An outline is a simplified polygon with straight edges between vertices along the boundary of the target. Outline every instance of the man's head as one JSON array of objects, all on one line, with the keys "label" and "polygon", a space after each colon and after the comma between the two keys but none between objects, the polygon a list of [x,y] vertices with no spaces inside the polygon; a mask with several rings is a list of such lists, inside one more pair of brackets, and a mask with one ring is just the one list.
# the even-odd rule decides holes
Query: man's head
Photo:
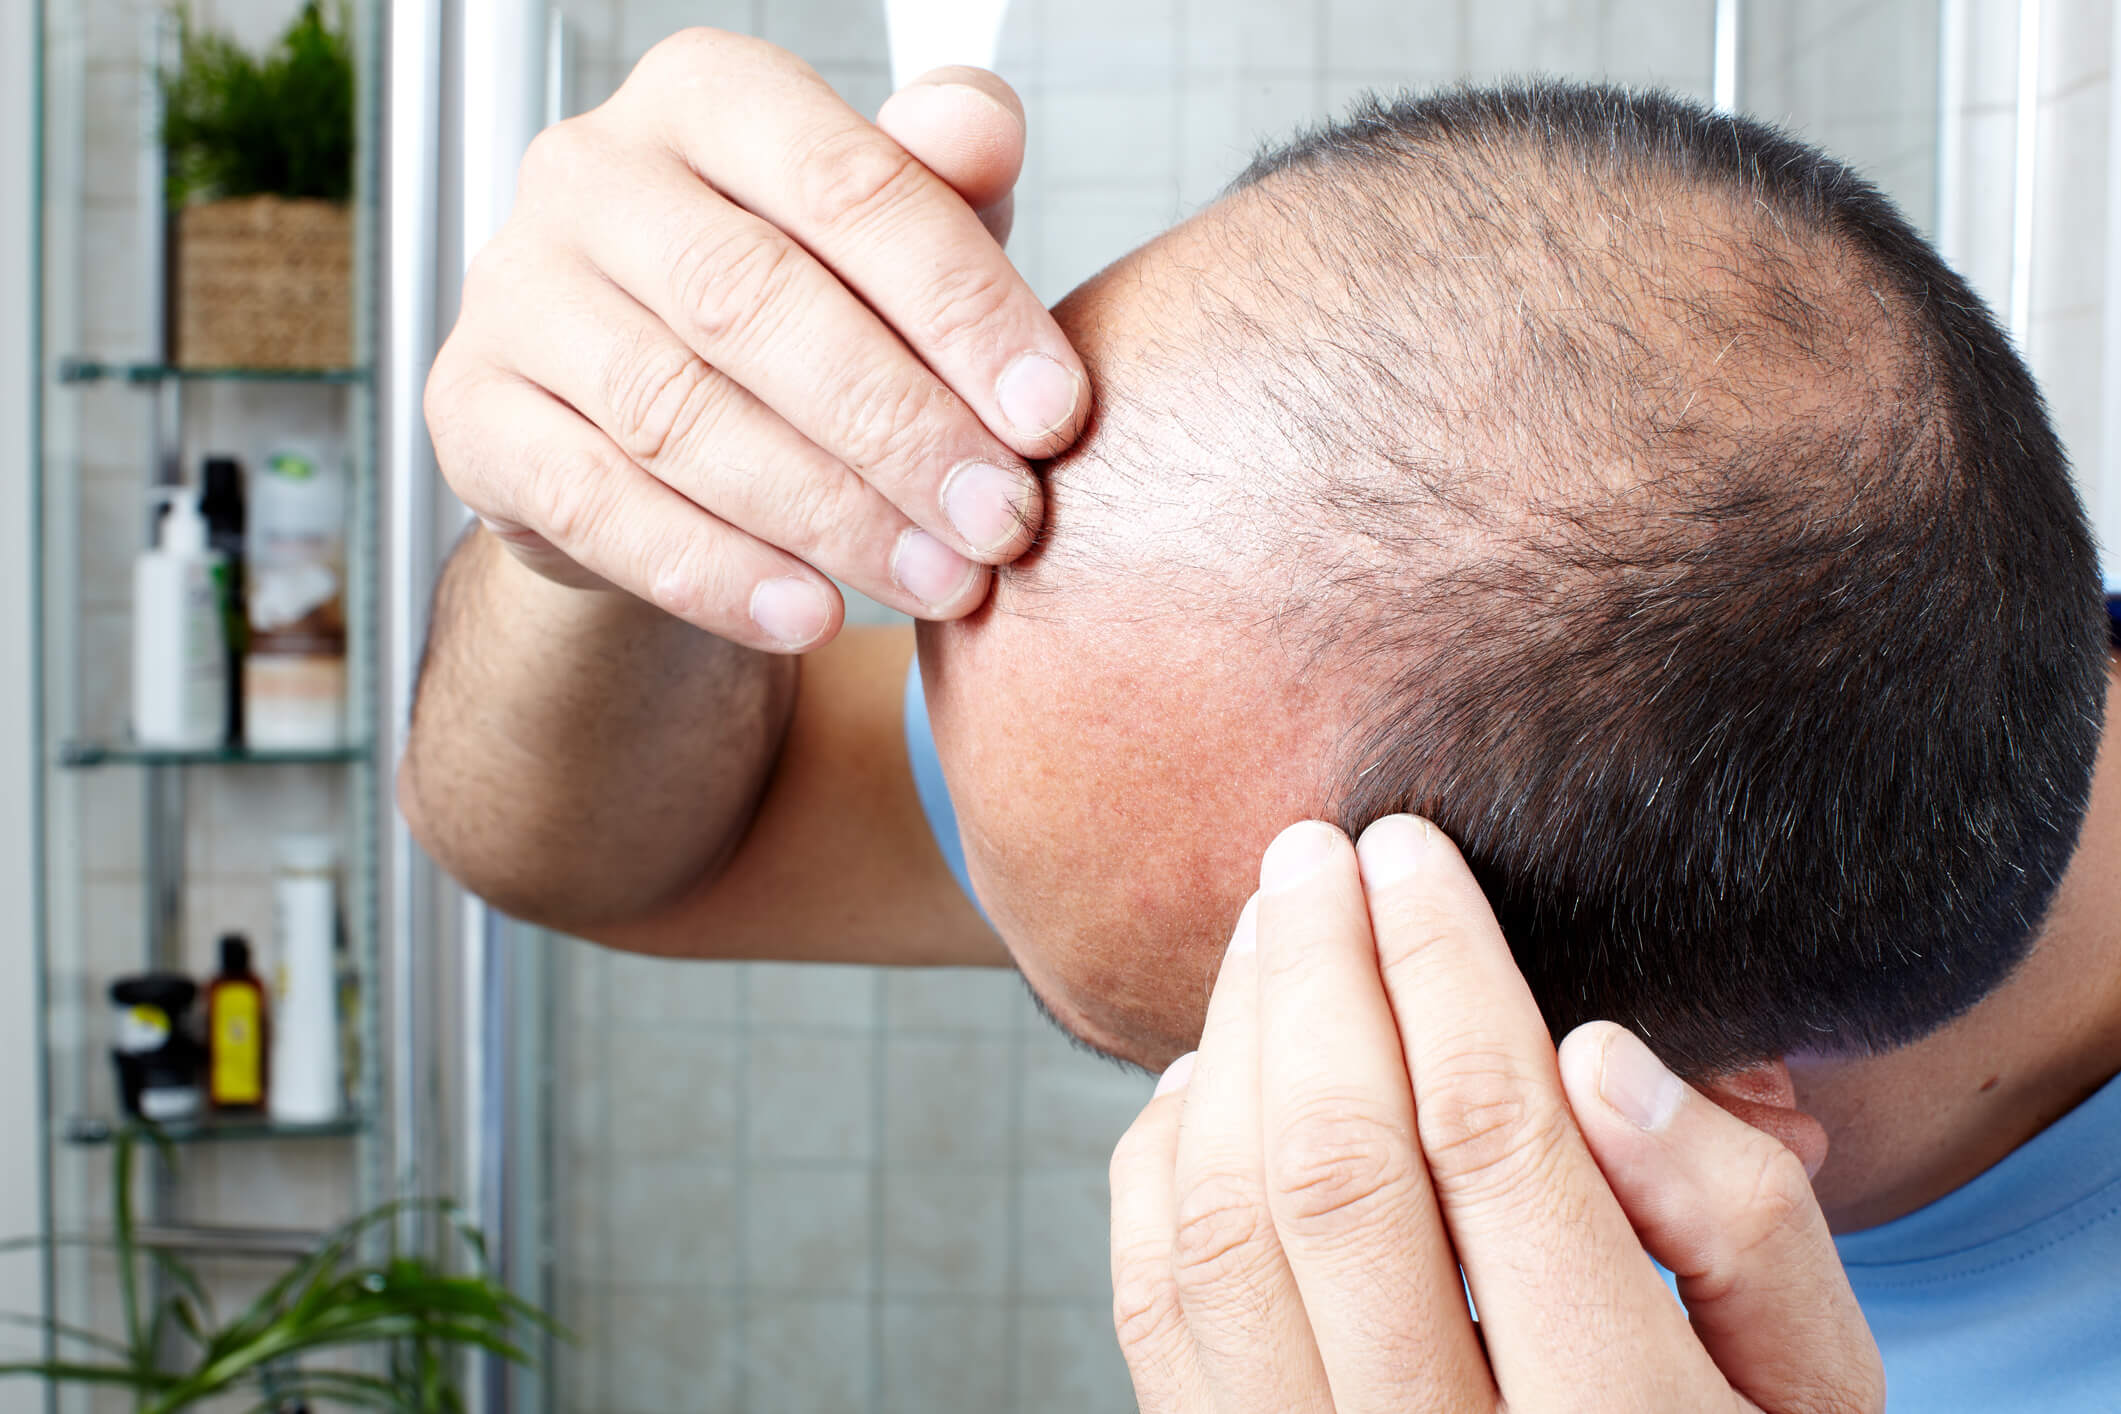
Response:
[{"label": "man's head", "polygon": [[1102,273],[1058,311],[1097,380],[1097,423],[1050,475],[1048,534],[971,620],[922,628],[923,670],[976,885],[1035,989],[1092,1044],[1153,1064],[1192,1043],[1221,945],[1266,839],[1306,813],[1349,825],[1412,808],[1452,832],[1481,877],[1551,1025],[1621,1019],[1682,1070],[1701,1075],[1794,1052],[1884,1049],[1926,1034],[1992,990],[2029,946],[2080,823],[2103,706],[2104,638],[2090,541],[2038,393],[1992,318],[1872,187],[1776,131],[1660,96],[1540,86],[1454,93],[1369,110],[1260,159],[1219,204]]}]

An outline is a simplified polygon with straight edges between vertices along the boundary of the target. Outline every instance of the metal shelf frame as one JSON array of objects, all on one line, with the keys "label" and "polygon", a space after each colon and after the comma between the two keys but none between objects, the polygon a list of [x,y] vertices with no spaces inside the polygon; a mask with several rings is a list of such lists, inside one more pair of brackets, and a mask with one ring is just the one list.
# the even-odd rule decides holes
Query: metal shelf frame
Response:
[{"label": "metal shelf frame", "polygon": [[[99,999],[109,970],[183,970],[188,872],[186,798],[200,771],[306,768],[342,807],[335,828],[343,840],[340,901],[349,959],[360,980],[360,1023],[348,1114],[323,1124],[285,1126],[260,1117],[211,1116],[154,1129],[159,1139],[223,1152],[176,1177],[152,1152],[143,1155],[142,1239],[204,1252],[277,1257],[312,1250],[321,1234],[186,1222],[214,1210],[212,1184],[289,1144],[317,1147],[320,1161],[348,1177],[297,1219],[329,1218],[324,1227],[391,1198],[384,1082],[381,875],[385,771],[378,759],[381,639],[378,309],[385,278],[380,231],[386,0],[352,0],[348,7],[356,70],[355,354],[348,366],[310,369],[177,367],[168,361],[168,240],[159,76],[176,62],[172,16],[150,6],[131,35],[98,27],[68,0],[36,0],[38,292],[31,467],[40,626],[34,693],[42,712],[40,811],[47,848],[38,870],[35,952],[40,991],[39,1044],[44,1074],[40,1166],[46,1176],[43,1224],[48,1239],[104,1221],[92,1150],[145,1127],[115,1111]],[[82,661],[116,646],[88,632],[82,547],[94,464],[107,498],[117,454],[97,448],[135,444],[142,490],[182,482],[186,418],[241,419],[284,398],[321,399],[339,417],[349,466],[346,529],[349,719],[347,744],[314,750],[139,748],[94,719],[96,679]],[[138,855],[82,802],[97,770],[134,772],[139,782]],[[91,893],[137,875],[143,896],[141,935],[129,958],[110,944],[130,934],[96,930]],[[44,1271],[47,1314],[70,1320],[92,1307],[90,1270],[48,1243]],[[128,71],[139,106],[130,167],[111,150],[126,139],[84,119]],[[115,293],[146,329],[139,340],[98,338],[89,308]],[[53,1388],[40,1408],[71,1411],[72,1399]]]}]

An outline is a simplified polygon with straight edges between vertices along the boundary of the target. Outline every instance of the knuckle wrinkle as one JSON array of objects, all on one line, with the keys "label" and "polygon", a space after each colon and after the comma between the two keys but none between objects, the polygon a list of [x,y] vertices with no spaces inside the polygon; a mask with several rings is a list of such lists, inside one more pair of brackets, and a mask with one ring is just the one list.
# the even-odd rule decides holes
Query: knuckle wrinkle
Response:
[{"label": "knuckle wrinkle", "polygon": [[532,527],[557,546],[569,550],[594,539],[606,513],[606,498],[600,485],[605,470],[597,466],[550,463],[533,477],[531,500],[536,515]]},{"label": "knuckle wrinkle", "polygon": [[941,387],[918,378],[903,379],[894,371],[860,377],[842,405],[839,434],[834,449],[850,467],[867,477],[872,470],[896,463],[918,466],[927,437],[926,417],[949,396]]},{"label": "knuckle wrinkle", "polygon": [[681,348],[660,346],[646,338],[615,356],[606,386],[616,426],[607,430],[627,453],[645,465],[656,462],[700,422],[713,374],[704,362]]},{"label": "knuckle wrinkle", "polygon": [[1802,1162],[1783,1145],[1763,1135],[1743,1208],[1728,1219],[1730,1253],[1723,1269],[1735,1280],[1749,1258],[1802,1229],[1814,1199]]},{"label": "knuckle wrinkle", "polygon": [[744,336],[763,337],[771,327],[771,313],[785,294],[795,269],[796,249],[783,239],[746,230],[688,242],[671,263],[681,308],[704,343],[717,344]]},{"label": "knuckle wrinkle", "polygon": [[1506,1188],[1552,1159],[1562,1145],[1568,1120],[1557,1103],[1535,1097],[1530,1079],[1504,1057],[1482,1057],[1463,1062],[1422,1088],[1418,1101],[1421,1146],[1438,1186],[1474,1200]]},{"label": "knuckle wrinkle", "polygon": [[935,279],[922,306],[930,311],[926,320],[928,337],[939,345],[955,345],[990,325],[1007,307],[1013,292],[1007,280],[989,270],[955,264],[947,273]]},{"label": "knuckle wrinkle", "polygon": [[1115,1330],[1122,1350],[1152,1353],[1183,1327],[1183,1309],[1169,1271],[1155,1261],[1154,1253],[1128,1256],[1115,1260],[1113,1310]]},{"label": "knuckle wrinkle", "polygon": [[1172,1255],[1177,1284],[1182,1288],[1210,1289],[1229,1276],[1239,1275],[1257,1265],[1273,1236],[1264,1209],[1249,1186],[1228,1178],[1211,1178],[1197,1182],[1181,1194],[1177,1209]]},{"label": "knuckle wrinkle", "polygon": [[1323,1234],[1343,1229],[1365,1228],[1379,1217],[1379,1208],[1405,1193],[1411,1181],[1413,1138],[1389,1123],[1351,1108],[1314,1110],[1294,1118],[1269,1153],[1270,1182],[1278,1200],[1277,1220],[1289,1222],[1295,1231]]},{"label": "knuckle wrinkle", "polygon": [[807,220],[821,230],[838,230],[869,223],[896,208],[917,190],[922,170],[916,160],[895,143],[864,127],[851,127],[822,138],[798,166],[797,178],[800,208]]}]

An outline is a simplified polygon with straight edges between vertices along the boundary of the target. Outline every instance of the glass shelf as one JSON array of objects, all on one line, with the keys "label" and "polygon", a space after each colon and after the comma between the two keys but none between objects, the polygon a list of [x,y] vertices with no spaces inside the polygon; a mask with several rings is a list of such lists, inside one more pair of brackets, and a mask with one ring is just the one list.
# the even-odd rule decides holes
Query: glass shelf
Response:
[{"label": "glass shelf", "polygon": [[227,746],[193,749],[146,748],[130,743],[66,742],[60,749],[59,764],[68,768],[91,768],[109,765],[239,765],[346,764],[369,760],[371,754],[367,745],[351,744],[329,747],[282,749]]},{"label": "glass shelf", "polygon": [[361,366],[301,369],[263,368],[217,368],[183,367],[147,362],[106,362],[87,358],[69,357],[60,359],[56,376],[61,384],[80,384],[110,381],[137,384],[157,384],[167,381],[282,383],[341,385],[366,383],[371,376],[368,368]]},{"label": "glass shelf", "polygon": [[217,1116],[153,1125],[138,1120],[94,1115],[75,1115],[64,1122],[62,1136],[68,1144],[85,1146],[107,1144],[123,1132],[151,1142],[157,1132],[168,1141],[178,1143],[318,1139],[352,1137],[365,1133],[368,1127],[365,1117],[351,1113],[332,1120],[313,1123],[280,1123],[261,1115]]}]

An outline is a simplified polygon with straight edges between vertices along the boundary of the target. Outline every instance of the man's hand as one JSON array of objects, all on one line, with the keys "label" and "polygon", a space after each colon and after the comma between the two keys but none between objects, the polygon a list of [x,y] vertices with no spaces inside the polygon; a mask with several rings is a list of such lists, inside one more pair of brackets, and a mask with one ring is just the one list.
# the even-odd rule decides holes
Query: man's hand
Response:
[{"label": "man's hand", "polygon": [[745,36],[693,29],[657,45],[608,104],[542,133],[525,158],[513,215],[468,272],[460,319],[429,380],[426,415],[450,486],[526,564],[563,585],[626,590],[707,631],[760,650],[800,652],[836,634],[844,608],[828,574],[919,617],[955,618],[984,600],[992,565],[1022,553],[1041,519],[1041,494],[1023,459],[1057,454],[1079,431],[1089,402],[1080,361],[999,246],[1024,148],[1022,108],[1006,85],[983,70],[940,70],[893,97],[872,125],[795,57]]},{"label": "man's hand", "polygon": [[[1884,1407],[1882,1367],[1797,1157],[1678,1082],[1633,1035],[1604,1022],[1578,1029],[1557,1054],[1479,888],[1452,844],[1425,822],[1399,815],[1371,826],[1357,849],[1328,825],[1293,826],[1271,846],[1220,973],[1198,1055],[1176,1063],[1113,1157],[1113,1260],[1117,1326],[1144,1414],[1397,1414],[1412,1411],[1855,1414]],[[1645,1248],[1679,1276],[1681,1307],[1644,1254]]]}]

